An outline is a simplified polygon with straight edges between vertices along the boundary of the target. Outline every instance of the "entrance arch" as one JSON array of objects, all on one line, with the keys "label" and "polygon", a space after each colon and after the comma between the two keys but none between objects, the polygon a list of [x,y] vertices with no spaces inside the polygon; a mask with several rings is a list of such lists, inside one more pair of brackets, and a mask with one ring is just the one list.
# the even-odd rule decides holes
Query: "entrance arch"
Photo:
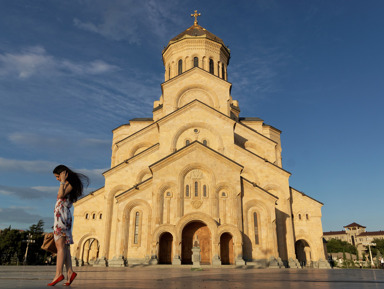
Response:
[{"label": "entrance arch", "polygon": [[211,245],[212,244],[211,237],[211,232],[206,224],[198,221],[194,221],[187,224],[184,228],[182,232],[182,247],[181,258],[182,264],[192,264],[192,252],[193,242],[197,239],[200,247],[201,253],[200,251],[201,257],[201,264],[211,264],[211,250],[212,252]]},{"label": "entrance arch", "polygon": [[82,256],[81,261],[82,259],[83,265],[92,265],[99,257],[99,250],[100,248],[98,240],[94,238],[89,238],[91,239],[86,240],[83,245]]},{"label": "entrance arch", "polygon": [[159,263],[162,264],[171,264],[172,262],[172,252],[173,236],[169,232],[165,232],[160,236],[159,243]]},{"label": "entrance arch", "polygon": [[220,238],[220,250],[221,264],[224,265],[230,265],[234,264],[234,256],[233,239],[232,235],[228,233],[223,233]]},{"label": "entrance arch", "polygon": [[297,259],[300,263],[301,267],[311,266],[311,252],[309,244],[305,241],[306,240],[301,239],[297,241],[296,240],[295,247],[296,257]]}]

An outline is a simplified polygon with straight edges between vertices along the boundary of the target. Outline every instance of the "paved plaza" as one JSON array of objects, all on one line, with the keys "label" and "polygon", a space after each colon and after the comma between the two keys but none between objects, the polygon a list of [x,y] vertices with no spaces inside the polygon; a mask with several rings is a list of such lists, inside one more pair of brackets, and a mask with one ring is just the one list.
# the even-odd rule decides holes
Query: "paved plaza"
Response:
[{"label": "paved plaza", "polygon": [[[327,270],[311,269],[267,269],[237,268],[233,267],[225,268],[215,268],[207,267],[200,271],[192,271],[190,267],[184,266],[177,268],[165,266],[156,267],[152,266],[144,267],[116,268],[74,267],[79,276],[70,287],[75,288],[90,288],[94,289],[115,288],[146,288],[179,289],[200,288],[205,289],[216,288],[237,288],[241,289],[256,288],[267,289],[280,288],[289,289],[326,288],[337,289],[346,288],[351,289],[355,288],[362,289],[384,289],[384,270],[346,269],[331,269]],[[55,266],[0,266],[0,288],[47,288],[46,284],[51,281],[55,271]],[[62,282],[55,287],[63,288]]]}]

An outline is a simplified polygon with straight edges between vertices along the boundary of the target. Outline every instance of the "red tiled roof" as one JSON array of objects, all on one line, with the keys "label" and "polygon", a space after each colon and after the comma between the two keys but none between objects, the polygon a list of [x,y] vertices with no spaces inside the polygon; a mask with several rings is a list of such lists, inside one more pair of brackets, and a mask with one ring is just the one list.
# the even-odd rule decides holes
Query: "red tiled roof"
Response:
[{"label": "red tiled roof", "polygon": [[343,227],[345,228],[354,227],[358,227],[365,228],[367,227],[358,224],[354,222],[346,226]]},{"label": "red tiled roof", "polygon": [[384,231],[374,231],[372,232],[363,232],[356,237],[367,236],[384,236]]},{"label": "red tiled roof", "polygon": [[344,231],[331,231],[329,232],[323,232],[324,237],[325,236],[332,235],[337,235],[346,234],[346,232]]}]

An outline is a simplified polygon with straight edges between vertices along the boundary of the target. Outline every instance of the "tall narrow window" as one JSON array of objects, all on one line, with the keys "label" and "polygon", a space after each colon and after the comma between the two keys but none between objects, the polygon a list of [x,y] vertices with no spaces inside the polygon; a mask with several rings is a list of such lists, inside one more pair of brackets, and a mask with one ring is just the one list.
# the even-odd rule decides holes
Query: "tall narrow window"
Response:
[{"label": "tall narrow window", "polygon": [[198,195],[198,183],[196,180],[195,185],[195,197],[199,196]]},{"label": "tall narrow window", "polygon": [[186,185],[186,197],[189,197],[189,185]]},{"label": "tall narrow window", "polygon": [[205,184],[203,187],[203,197],[207,197],[207,187]]},{"label": "tall narrow window", "polygon": [[253,215],[254,219],[254,226],[255,240],[255,244],[257,244],[258,246],[259,242],[259,238],[258,223],[257,215],[256,211]]},{"label": "tall narrow window", "polygon": [[203,140],[203,145],[207,146],[207,140]]},{"label": "tall narrow window", "polygon": [[171,77],[171,68],[169,65],[168,70],[168,79],[172,78]]},{"label": "tall narrow window", "polygon": [[188,140],[186,140],[186,145],[189,145],[190,143],[190,141]]},{"label": "tall narrow window", "polygon": [[194,57],[194,67],[198,67],[198,57]]},{"label": "tall narrow window", "polygon": [[135,224],[134,239],[134,244],[138,244],[139,228],[139,224],[140,220],[139,219],[140,215],[139,212],[136,212],[135,220]]},{"label": "tall narrow window", "polygon": [[209,72],[213,74],[214,74],[214,64],[212,59],[210,59],[209,62]]},{"label": "tall narrow window", "polygon": [[182,61],[181,58],[178,62],[178,75],[182,74]]},{"label": "tall narrow window", "polygon": [[225,75],[224,64],[222,67],[222,79],[225,79]]}]

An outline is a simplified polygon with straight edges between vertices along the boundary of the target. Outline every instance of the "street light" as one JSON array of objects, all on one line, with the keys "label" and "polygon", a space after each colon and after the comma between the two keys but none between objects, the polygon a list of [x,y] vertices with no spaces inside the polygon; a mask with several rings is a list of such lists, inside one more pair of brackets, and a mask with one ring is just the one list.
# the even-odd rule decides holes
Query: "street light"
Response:
[{"label": "street light", "polygon": [[371,246],[376,246],[376,243],[369,243],[367,244],[369,248],[370,257],[371,261],[371,266],[374,266],[372,255],[371,248]]},{"label": "street light", "polygon": [[25,243],[26,241],[27,245],[26,250],[23,262],[23,265],[27,265],[27,256],[30,242],[31,243],[35,243],[35,240],[32,239],[32,235],[30,232],[28,235],[28,239],[26,240],[21,241]]}]

